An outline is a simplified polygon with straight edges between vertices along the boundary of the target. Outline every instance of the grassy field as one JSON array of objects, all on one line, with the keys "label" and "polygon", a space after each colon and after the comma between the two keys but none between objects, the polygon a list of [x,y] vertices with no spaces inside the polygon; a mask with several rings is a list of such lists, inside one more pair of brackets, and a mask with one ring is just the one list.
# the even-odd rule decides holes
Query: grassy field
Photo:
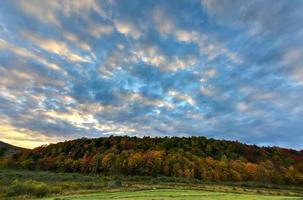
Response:
[{"label": "grassy field", "polygon": [[72,173],[61,173],[12,170],[0,170],[0,199],[38,199],[44,198],[53,200],[74,199],[139,199],[152,199],[156,200],[165,199],[172,199],[176,200],[181,199],[253,199],[303,199],[303,188],[301,187],[282,185],[270,185],[262,183],[258,184],[254,183],[216,183],[204,182],[200,180],[194,179],[167,177],[154,177],[126,176],[116,177],[118,176],[108,176],[92,174],[87,175]]},{"label": "grassy field", "polygon": [[303,198],[299,197],[274,196],[269,195],[245,194],[226,193],[220,192],[212,192],[196,190],[168,189],[158,189],[154,190],[135,191],[129,192],[104,192],[93,194],[86,195],[70,196],[51,198],[45,198],[42,200],[103,200],[115,199],[124,200],[199,200],[232,200],[230,199],[237,200],[276,200],[289,199],[298,200]]}]

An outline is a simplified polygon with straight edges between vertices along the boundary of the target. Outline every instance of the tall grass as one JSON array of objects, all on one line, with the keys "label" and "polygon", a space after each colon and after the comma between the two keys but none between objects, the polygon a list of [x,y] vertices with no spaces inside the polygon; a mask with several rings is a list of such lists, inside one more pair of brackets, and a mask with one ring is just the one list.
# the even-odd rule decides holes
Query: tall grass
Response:
[{"label": "tall grass", "polygon": [[0,199],[12,199],[16,197],[23,199],[26,198],[41,197],[53,195],[75,194],[97,192],[95,191],[116,190],[142,190],[156,188],[169,188],[173,189],[178,188],[183,188],[199,190],[215,191],[239,193],[258,193],[267,194],[271,193],[275,194],[294,195],[299,195],[303,196],[303,188],[292,186],[266,185],[267,184],[257,185],[254,183],[241,183],[243,185],[231,183],[228,185],[224,185],[219,183],[203,182],[202,180],[171,177],[153,177],[131,176],[109,176],[94,174],[60,173],[18,170],[0,170]]},{"label": "tall grass", "polygon": [[7,196],[11,197],[14,196],[27,195],[29,196],[42,197],[46,196],[49,192],[47,185],[45,183],[39,182],[34,181],[30,180],[23,182],[16,180],[9,186],[9,187],[7,191]]}]

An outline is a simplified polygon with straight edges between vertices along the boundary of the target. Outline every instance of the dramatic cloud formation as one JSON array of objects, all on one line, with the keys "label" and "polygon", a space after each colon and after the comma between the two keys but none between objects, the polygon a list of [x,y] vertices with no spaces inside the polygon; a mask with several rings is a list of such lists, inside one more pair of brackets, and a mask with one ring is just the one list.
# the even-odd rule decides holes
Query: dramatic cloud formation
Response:
[{"label": "dramatic cloud formation", "polygon": [[155,136],[183,136],[202,135],[210,137],[237,140],[251,144],[266,145],[278,145],[295,148],[303,148],[303,11],[303,2],[299,0],[288,1],[280,0],[263,1],[259,0],[216,0],[146,1],[136,0],[124,1],[114,0],[108,1],[56,0],[50,1],[24,0],[1,1],[0,15],[0,140],[27,147],[33,147],[43,144],[81,137],[96,137],[112,135]]}]

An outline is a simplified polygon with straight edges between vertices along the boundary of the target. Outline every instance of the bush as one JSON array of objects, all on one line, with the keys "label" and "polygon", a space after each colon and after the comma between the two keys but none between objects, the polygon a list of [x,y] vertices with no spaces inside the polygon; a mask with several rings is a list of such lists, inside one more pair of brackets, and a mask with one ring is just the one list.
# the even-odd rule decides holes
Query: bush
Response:
[{"label": "bush", "polygon": [[47,193],[48,195],[48,189],[46,184],[44,183],[34,181],[30,180],[31,181],[22,182],[18,181],[14,181],[12,185],[10,186],[8,190],[7,195],[11,197],[13,196],[28,195],[38,197],[42,197],[46,196]]},{"label": "bush", "polygon": [[108,183],[108,187],[111,188],[117,188],[122,187],[122,182],[118,180],[114,180],[116,181],[111,181]]}]

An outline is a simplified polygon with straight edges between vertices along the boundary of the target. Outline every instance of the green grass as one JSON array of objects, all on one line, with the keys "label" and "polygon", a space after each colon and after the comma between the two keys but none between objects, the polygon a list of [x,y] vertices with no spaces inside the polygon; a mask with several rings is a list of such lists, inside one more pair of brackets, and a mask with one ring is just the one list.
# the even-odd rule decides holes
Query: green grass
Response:
[{"label": "green grass", "polygon": [[124,176],[119,177],[115,176],[108,176],[92,174],[87,175],[74,173],[61,173],[15,170],[0,170],[0,199],[35,199],[45,197],[52,200],[57,199],[143,199],[152,199],[156,200],[165,199],[172,199],[176,200],[181,199],[257,199],[300,199],[299,196],[303,200],[303,188],[298,186],[270,185],[263,183],[216,183],[204,182],[200,180],[194,179],[167,177],[156,177]]},{"label": "green grass", "polygon": [[134,191],[130,192],[128,191],[120,192],[122,191],[116,192],[102,192],[93,194],[73,196],[46,198],[42,199],[45,200],[103,200],[116,199],[123,200],[232,200],[276,200],[289,199],[298,200],[303,198],[297,197],[276,196],[272,196],[247,194],[223,193],[224,192],[212,192],[197,190],[168,189],[158,189],[154,190]]}]

